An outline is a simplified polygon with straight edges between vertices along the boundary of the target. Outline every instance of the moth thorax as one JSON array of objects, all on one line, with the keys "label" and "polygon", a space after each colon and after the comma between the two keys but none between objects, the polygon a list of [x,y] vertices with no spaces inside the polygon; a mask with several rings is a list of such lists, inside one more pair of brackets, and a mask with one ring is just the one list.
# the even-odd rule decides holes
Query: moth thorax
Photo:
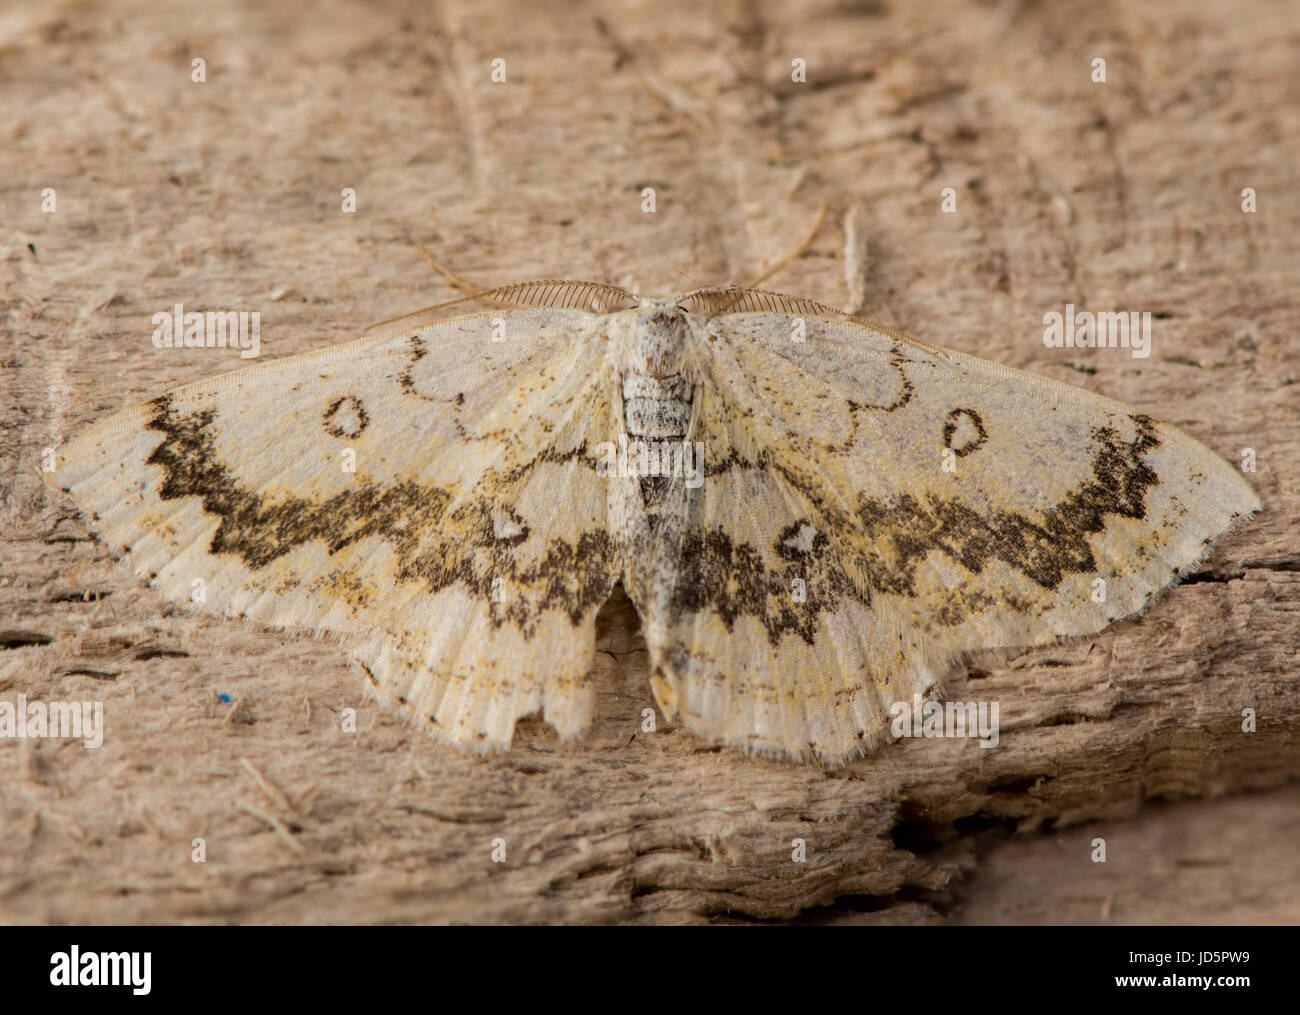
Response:
[{"label": "moth thorax", "polygon": [[690,383],[680,375],[660,379],[641,374],[628,374],[623,382],[624,416],[628,434],[633,437],[661,440],[681,439],[686,436],[691,414],[692,389]]},{"label": "moth thorax", "polygon": [[676,308],[653,307],[640,310],[636,318],[636,337],[630,366],[633,371],[656,379],[666,379],[681,373],[688,332],[688,327],[684,314]]}]

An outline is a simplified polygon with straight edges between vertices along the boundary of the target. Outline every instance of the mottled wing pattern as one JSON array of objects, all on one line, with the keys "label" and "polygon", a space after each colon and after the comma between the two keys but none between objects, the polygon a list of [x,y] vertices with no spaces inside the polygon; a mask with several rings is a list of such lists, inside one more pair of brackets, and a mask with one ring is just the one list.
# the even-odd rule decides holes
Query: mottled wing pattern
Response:
[{"label": "mottled wing pattern", "polygon": [[803,303],[791,313],[744,310],[710,319],[711,340],[703,345],[704,398],[698,430],[710,471],[690,510],[685,553],[663,635],[649,647],[661,672],[656,691],[701,736],[756,751],[845,761],[887,736],[889,704],[930,690],[963,651],[1035,645],[1092,633],[1144,609],[1156,593],[1201,561],[1215,540],[1260,506],[1256,494],[1228,463],[1186,435],[1112,400],[980,359],[934,347]]},{"label": "mottled wing pattern", "polygon": [[588,447],[609,438],[612,382],[606,375],[600,316],[568,309],[532,309],[455,318],[252,367],[186,387],[100,423],[67,447],[50,482],[72,494],[111,546],[124,550],[166,596],[226,615],[239,615],[273,625],[341,634],[381,697],[403,703],[454,744],[506,747],[517,717],[540,708],[564,737],[578,734],[593,719],[594,691],[588,681],[596,614],[619,571],[606,520],[606,482],[595,474]]}]

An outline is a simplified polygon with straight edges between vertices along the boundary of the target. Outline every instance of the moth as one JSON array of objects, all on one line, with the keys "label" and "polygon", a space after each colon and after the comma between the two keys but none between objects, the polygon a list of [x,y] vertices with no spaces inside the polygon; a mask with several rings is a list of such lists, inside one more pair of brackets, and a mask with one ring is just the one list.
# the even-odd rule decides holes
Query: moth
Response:
[{"label": "moth", "polygon": [[379,699],[399,704],[444,742],[482,751],[507,749],[518,718],[539,711],[563,740],[578,737],[594,720],[593,652],[596,613],[620,581],[640,615],[657,706],[704,740],[757,753],[842,765],[887,740],[891,704],[931,693],[964,651],[1041,645],[1090,634],[1144,610],[1158,592],[1195,568],[1219,538],[1262,506],[1254,491],[1226,461],[1172,426],[1090,392],[930,344],[804,299],[726,286],[656,300],[598,283],[546,281],[505,286],[480,296],[506,308],[408,326],[196,382],[102,421],[64,449],[47,481],[73,497],[111,548],[124,552],[164,596],[187,604],[201,581],[204,609],[273,626],[336,634],[349,648]]}]

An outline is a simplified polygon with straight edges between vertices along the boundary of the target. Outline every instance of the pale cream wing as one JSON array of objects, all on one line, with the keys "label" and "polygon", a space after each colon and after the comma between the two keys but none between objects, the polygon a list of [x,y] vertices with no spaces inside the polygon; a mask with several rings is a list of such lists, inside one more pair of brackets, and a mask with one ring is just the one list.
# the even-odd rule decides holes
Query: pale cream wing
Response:
[{"label": "pale cream wing", "polygon": [[[747,309],[714,317],[700,352],[711,408],[701,434],[725,427],[726,460],[707,478],[692,508],[694,534],[706,541],[725,531],[735,537],[722,562],[683,555],[670,644],[662,646],[663,679],[688,725],[715,741],[843,762],[887,734],[889,705],[930,689],[962,651],[1040,644],[1099,631],[1112,621],[1142,611],[1157,592],[1197,565],[1216,540],[1260,506],[1255,492],[1227,462],[1188,436],[1113,400],[979,359],[932,347],[804,303],[793,313]],[[801,571],[809,576],[805,603],[793,602],[785,589]],[[758,648],[770,653],[777,672],[764,680],[756,663]],[[773,635],[772,616],[801,618]],[[737,608],[716,608],[722,589]],[[736,500],[738,485],[750,494],[747,504]]]},{"label": "pale cream wing", "polygon": [[73,496],[109,544],[124,551],[167,597],[226,615],[240,615],[272,625],[333,632],[343,637],[382,698],[397,700],[455,744],[507,746],[517,717],[540,708],[565,737],[579,733],[593,718],[594,692],[587,681],[594,641],[594,617],[620,570],[607,534],[605,481],[596,475],[591,448],[609,438],[611,381],[604,377],[603,317],[573,309],[531,309],[454,318],[244,369],[185,387],[99,423],[65,449],[50,482]]}]

